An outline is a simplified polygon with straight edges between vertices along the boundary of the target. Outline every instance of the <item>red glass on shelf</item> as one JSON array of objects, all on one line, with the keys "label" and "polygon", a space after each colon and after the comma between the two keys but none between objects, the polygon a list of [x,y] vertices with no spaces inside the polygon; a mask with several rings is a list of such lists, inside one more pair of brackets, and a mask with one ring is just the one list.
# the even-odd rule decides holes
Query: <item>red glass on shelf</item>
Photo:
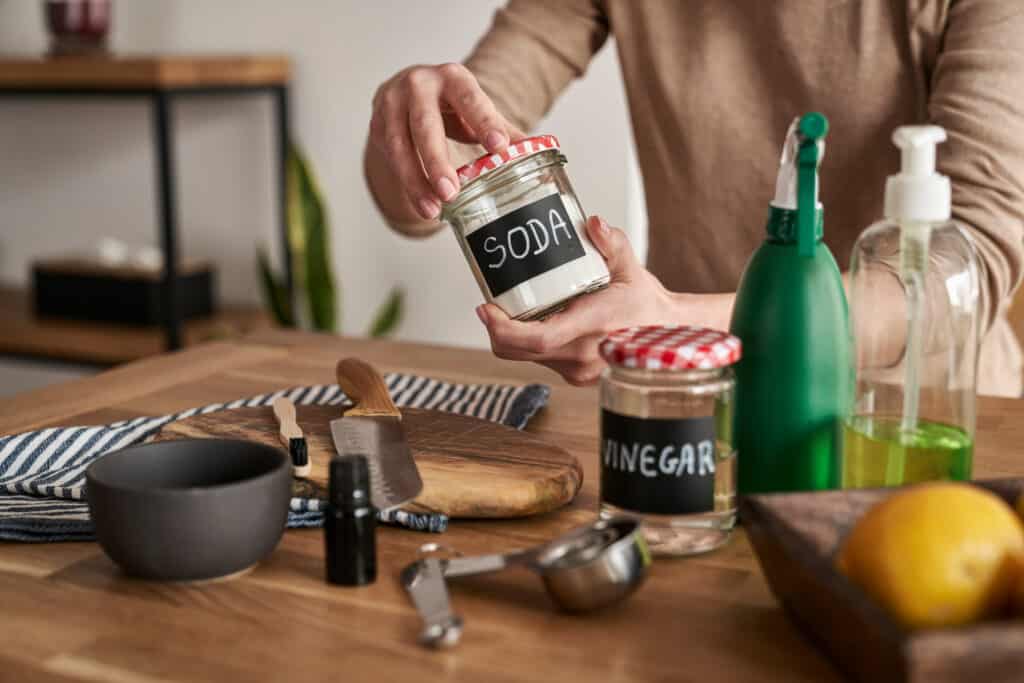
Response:
[{"label": "red glass on shelf", "polygon": [[107,42],[111,21],[112,0],[46,0],[44,6],[47,29],[50,37],[50,54],[55,55],[84,55],[105,53],[107,49]]}]

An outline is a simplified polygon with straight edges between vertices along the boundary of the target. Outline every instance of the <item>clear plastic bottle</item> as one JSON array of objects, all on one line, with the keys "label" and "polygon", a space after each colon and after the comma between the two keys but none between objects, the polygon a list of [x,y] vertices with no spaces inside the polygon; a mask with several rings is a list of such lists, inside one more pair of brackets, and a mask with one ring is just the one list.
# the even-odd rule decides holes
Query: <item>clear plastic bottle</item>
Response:
[{"label": "clear plastic bottle", "polygon": [[897,129],[892,139],[902,151],[902,173],[890,177],[886,186],[885,219],[867,228],[855,244],[851,261],[851,320],[855,346],[856,380],[852,410],[843,423],[843,487],[890,486],[936,479],[967,480],[971,476],[975,421],[976,376],[980,338],[978,262],[970,236],[951,219],[950,179],[935,172],[935,145],[945,139],[945,130],[936,126],[908,126]]}]

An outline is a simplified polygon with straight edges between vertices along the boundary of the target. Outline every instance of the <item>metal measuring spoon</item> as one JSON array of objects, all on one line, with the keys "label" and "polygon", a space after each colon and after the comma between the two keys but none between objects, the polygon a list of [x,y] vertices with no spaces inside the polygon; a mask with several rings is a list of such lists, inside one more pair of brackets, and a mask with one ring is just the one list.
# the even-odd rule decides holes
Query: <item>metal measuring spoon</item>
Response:
[{"label": "metal measuring spoon", "polygon": [[[407,566],[400,577],[425,624],[420,641],[430,647],[446,647],[456,644],[461,637],[463,621],[451,611],[445,579],[496,572],[515,566],[525,567],[539,573],[549,595],[563,609],[570,612],[588,611],[609,605],[624,599],[642,583],[651,560],[637,520],[621,517],[597,522],[530,549],[503,554],[450,558],[426,557]],[[428,552],[439,550],[432,545]]]}]

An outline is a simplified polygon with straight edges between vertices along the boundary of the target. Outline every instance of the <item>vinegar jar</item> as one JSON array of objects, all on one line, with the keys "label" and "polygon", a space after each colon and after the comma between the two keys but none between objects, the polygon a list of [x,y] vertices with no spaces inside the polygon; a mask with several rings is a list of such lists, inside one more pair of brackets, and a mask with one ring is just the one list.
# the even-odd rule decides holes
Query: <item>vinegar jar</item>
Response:
[{"label": "vinegar jar", "polygon": [[735,382],[731,367],[741,356],[740,339],[724,332],[689,326],[649,326],[623,329],[610,335],[599,346],[602,357],[610,364],[601,380],[600,513],[603,518],[624,515],[640,518],[648,545],[656,556],[681,556],[710,551],[726,543],[736,522],[737,455],[732,440],[732,412]]},{"label": "vinegar jar", "polygon": [[496,153],[485,155],[457,169],[461,184],[460,193],[443,208],[442,218],[450,224],[486,300],[497,305],[512,318],[519,320],[540,319],[562,308],[575,298],[605,287],[610,279],[604,259],[587,237],[584,224],[586,216],[565,172],[566,157],[561,153],[558,140],[552,134],[523,139]]}]

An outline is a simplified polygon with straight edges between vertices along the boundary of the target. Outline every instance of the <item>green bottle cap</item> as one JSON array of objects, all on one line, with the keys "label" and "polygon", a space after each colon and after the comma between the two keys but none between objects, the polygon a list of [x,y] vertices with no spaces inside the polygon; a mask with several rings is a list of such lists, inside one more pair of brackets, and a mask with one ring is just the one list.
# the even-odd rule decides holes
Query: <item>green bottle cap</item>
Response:
[{"label": "green bottle cap", "polygon": [[828,120],[823,114],[816,112],[812,112],[803,116],[799,123],[799,131],[804,138],[815,141],[826,136],[829,128]]}]

